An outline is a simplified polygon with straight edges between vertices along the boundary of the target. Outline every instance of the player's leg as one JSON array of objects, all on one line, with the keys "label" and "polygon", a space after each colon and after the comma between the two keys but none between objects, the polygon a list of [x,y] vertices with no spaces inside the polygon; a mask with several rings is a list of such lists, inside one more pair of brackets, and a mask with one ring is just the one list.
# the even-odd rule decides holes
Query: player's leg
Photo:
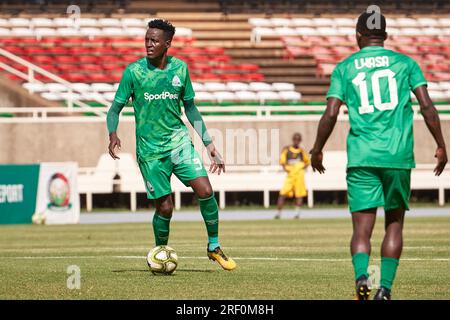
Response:
[{"label": "player's leg", "polygon": [[403,226],[405,210],[409,209],[410,183],[410,170],[400,169],[383,169],[383,184],[385,200],[385,236],[382,243],[381,252],[381,275],[380,288],[373,299],[380,300],[390,300],[391,296],[391,290],[398,266],[403,246]]},{"label": "player's leg", "polygon": [[154,201],[156,209],[153,219],[153,227],[156,245],[167,245],[168,241],[169,233],[170,220],[172,216],[173,206],[171,194],[172,190],[170,185],[171,165],[169,157],[165,158],[146,162],[139,162],[139,167],[143,177],[147,193],[147,198]]},{"label": "player's leg", "polygon": [[274,218],[276,219],[280,219],[285,202],[286,199],[293,190],[293,185],[291,177],[288,176],[286,178],[282,188],[280,191],[277,203],[277,212]]},{"label": "player's leg", "polygon": [[295,200],[295,214],[294,219],[298,219],[300,218],[301,208],[303,204],[303,197],[296,197]]},{"label": "player's leg", "polygon": [[376,218],[376,207],[384,205],[383,189],[381,181],[376,170],[372,168],[348,168],[347,173],[348,197],[350,211],[352,215],[353,232],[351,240],[350,248],[355,275],[356,291],[356,299],[365,300],[369,298],[370,290],[368,283],[368,268],[371,250],[371,245],[370,241]]},{"label": "player's leg", "polygon": [[287,196],[282,195],[280,191],[279,197],[278,195],[277,206],[277,212],[275,216],[274,215],[274,219],[279,219],[281,218],[281,214],[283,209],[286,197]]},{"label": "player's leg", "polygon": [[406,209],[400,208],[385,212],[385,234],[381,248],[381,275],[380,288],[373,299],[380,300],[390,300],[392,294],[390,294],[393,282],[395,277],[403,247],[403,225],[405,210]]},{"label": "player's leg", "polygon": [[170,221],[172,217],[173,207],[172,194],[167,195],[162,197],[154,200],[156,211],[153,218],[153,227],[156,246],[163,245],[167,245],[168,243],[170,228]]},{"label": "player's leg", "polygon": [[187,186],[191,186],[198,199],[202,216],[204,220],[208,236],[208,241],[207,254],[209,258],[217,262],[226,270],[232,270],[237,267],[235,262],[224,254],[220,246],[218,228],[219,230],[219,210],[217,202],[205,168],[204,167],[200,157],[191,144],[180,151],[178,159],[174,164],[173,171],[176,176]]},{"label": "player's leg", "polygon": [[295,205],[295,214],[294,218],[299,220],[300,216],[300,211],[303,204],[303,198],[307,196],[307,194],[304,176],[304,171],[301,171],[298,176],[294,184]]}]

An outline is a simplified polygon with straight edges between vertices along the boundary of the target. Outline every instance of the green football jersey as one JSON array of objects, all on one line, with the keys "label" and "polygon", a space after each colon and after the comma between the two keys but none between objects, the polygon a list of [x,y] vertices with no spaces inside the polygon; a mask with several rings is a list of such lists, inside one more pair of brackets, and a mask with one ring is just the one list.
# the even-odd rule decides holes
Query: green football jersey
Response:
[{"label": "green football jersey", "polygon": [[127,103],[131,96],[136,122],[136,149],[138,160],[145,161],[162,158],[169,155],[171,151],[187,143],[191,143],[189,132],[181,118],[181,101],[191,100],[195,96],[186,63],[169,55],[166,68],[162,70],[149,63],[146,57],[129,64],[125,69],[114,100],[119,103]]},{"label": "green football jersey", "polygon": [[348,167],[359,167],[414,168],[415,164],[413,150],[413,111],[411,105],[411,91],[422,85],[426,85],[426,81],[417,63],[408,56],[377,46],[368,46],[350,56],[338,64],[332,73],[330,87],[326,97],[336,97],[347,104],[350,123],[350,130],[347,140],[347,147]]}]

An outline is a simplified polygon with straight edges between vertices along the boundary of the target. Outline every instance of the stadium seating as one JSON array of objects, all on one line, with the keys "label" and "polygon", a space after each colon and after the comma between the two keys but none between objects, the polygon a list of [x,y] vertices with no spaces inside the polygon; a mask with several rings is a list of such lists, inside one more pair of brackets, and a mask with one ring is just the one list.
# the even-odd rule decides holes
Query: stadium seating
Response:
[{"label": "stadium seating", "polygon": [[[354,36],[356,20],[347,18],[296,18],[290,19],[268,18],[250,18],[249,23],[253,25],[252,37],[253,41],[262,41],[266,39],[281,38],[286,48],[285,58],[294,60],[305,56],[312,55],[317,65],[316,77],[321,78],[329,77],[335,65],[357,50]],[[407,18],[387,19],[389,39],[386,44],[387,48],[406,54],[418,61],[422,68],[427,79],[430,83],[430,95],[436,100],[450,100],[450,92],[447,87],[450,80],[450,64],[446,63],[450,56],[450,32],[449,19],[444,18],[436,19],[424,18]]]}]

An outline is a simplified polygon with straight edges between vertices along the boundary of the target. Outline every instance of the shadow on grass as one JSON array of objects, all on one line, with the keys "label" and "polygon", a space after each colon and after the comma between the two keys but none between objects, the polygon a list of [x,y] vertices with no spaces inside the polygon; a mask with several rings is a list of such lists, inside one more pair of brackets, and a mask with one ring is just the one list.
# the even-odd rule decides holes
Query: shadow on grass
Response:
[{"label": "shadow on grass", "polygon": [[[178,269],[177,268],[176,273],[213,273],[217,271],[215,270],[193,269],[192,269]],[[121,269],[117,270],[112,270],[112,272],[117,273],[137,273],[146,272],[151,273],[149,269]]]}]

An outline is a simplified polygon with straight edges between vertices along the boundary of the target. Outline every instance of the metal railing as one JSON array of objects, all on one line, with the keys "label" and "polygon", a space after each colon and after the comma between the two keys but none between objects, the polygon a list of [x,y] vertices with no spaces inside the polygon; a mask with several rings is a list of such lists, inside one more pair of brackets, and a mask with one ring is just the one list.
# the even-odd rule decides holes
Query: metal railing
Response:
[{"label": "metal railing", "polygon": [[[29,82],[30,83],[37,83],[41,84],[43,83],[35,78],[35,74],[40,74],[52,80],[57,83],[64,85],[67,89],[68,94],[66,99],[68,112],[72,112],[75,106],[85,112],[92,112],[101,117],[105,117],[105,112],[97,108],[92,107],[84,102],[74,97],[74,92],[83,93],[79,89],[75,88],[72,83],[46,70],[39,67],[32,63],[1,48],[0,49],[0,55],[1,55],[26,67],[28,71],[25,73],[12,67],[4,62],[0,62],[0,68]],[[109,106],[110,104],[108,101],[102,98],[97,98],[94,100],[104,106]],[[32,89],[28,89],[29,93],[33,93]],[[60,108],[60,112],[64,108]]]}]

